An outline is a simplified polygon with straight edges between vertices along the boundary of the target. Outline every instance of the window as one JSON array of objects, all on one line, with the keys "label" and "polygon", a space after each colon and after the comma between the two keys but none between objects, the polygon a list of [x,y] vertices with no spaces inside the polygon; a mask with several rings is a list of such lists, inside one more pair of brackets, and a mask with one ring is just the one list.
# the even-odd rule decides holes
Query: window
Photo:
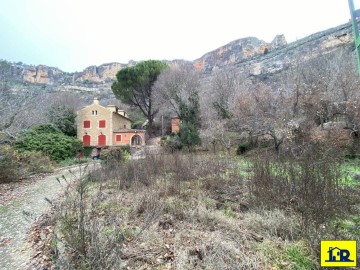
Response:
[{"label": "window", "polygon": [[98,115],[98,114],[97,110],[92,110],[92,115],[94,116]]},{"label": "window", "polygon": [[126,125],[124,125],[124,129],[126,129]]},{"label": "window", "polygon": [[84,128],[90,128],[90,121],[86,121],[88,120],[84,121]]},{"label": "window", "polygon": [[106,121],[104,120],[100,120],[99,123],[99,128],[105,128],[106,126]]},{"label": "window", "polygon": [[122,135],[116,135],[116,141],[119,142],[122,140]]}]

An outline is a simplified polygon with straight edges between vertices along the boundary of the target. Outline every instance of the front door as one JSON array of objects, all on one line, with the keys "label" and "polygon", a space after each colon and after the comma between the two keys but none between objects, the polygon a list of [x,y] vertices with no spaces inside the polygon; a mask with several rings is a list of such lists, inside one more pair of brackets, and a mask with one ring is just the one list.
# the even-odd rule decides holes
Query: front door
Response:
[{"label": "front door", "polygon": [[98,136],[98,146],[105,146],[106,144],[106,135],[101,134],[101,135]]}]

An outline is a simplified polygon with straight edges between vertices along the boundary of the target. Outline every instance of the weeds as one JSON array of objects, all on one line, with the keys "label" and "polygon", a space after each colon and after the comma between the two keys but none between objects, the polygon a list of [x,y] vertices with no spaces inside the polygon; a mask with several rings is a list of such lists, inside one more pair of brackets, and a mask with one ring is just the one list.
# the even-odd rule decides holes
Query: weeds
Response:
[{"label": "weeds", "polygon": [[330,157],[324,157],[318,160],[318,157],[307,156],[297,160],[290,159],[286,162],[263,160],[258,159],[253,162],[253,167],[254,173],[248,182],[252,205],[259,205],[268,209],[291,209],[300,215],[302,220],[304,233],[308,232],[311,226],[319,226],[327,221],[344,215],[350,211],[353,201],[351,195],[351,190],[347,187],[341,184],[342,175],[340,164],[337,160]]},{"label": "weeds", "polygon": [[[355,192],[348,193],[349,189],[340,184],[341,174],[337,162],[331,163],[326,161],[302,160],[282,162],[267,160],[263,161],[257,160],[250,163],[241,163],[241,169],[246,169],[248,180],[245,186],[243,177],[240,173],[238,160],[227,157],[174,153],[176,154],[149,155],[143,160],[131,160],[115,157],[105,161],[102,167],[89,173],[88,177],[84,178],[84,186],[78,185],[76,189],[69,190],[61,214],[60,221],[70,260],[66,264],[72,269],[254,269],[318,269],[315,259],[318,240],[322,237],[337,233],[342,237],[355,233],[358,222],[356,218],[341,223],[341,230],[334,220],[343,216],[330,208],[334,202],[347,211],[357,196]],[[319,228],[324,225],[327,229],[322,232]],[[303,241],[312,237],[315,241]],[[344,196],[341,200],[336,196]]]}]

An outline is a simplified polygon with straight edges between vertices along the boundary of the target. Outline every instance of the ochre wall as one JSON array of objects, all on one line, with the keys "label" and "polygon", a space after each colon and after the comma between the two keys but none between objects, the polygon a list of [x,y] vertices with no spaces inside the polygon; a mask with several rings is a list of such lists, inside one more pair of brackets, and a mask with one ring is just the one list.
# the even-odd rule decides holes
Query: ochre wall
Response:
[{"label": "ochre wall", "polygon": [[177,118],[172,118],[171,121],[171,132],[176,133],[178,133],[180,129],[180,119],[176,117]]},{"label": "ochre wall", "polygon": [[[100,105],[96,104],[92,104],[78,111],[77,126],[77,137],[83,142],[83,137],[86,133],[91,136],[90,143],[91,146],[98,146],[98,136],[102,134],[106,136],[106,145],[112,145],[112,132],[111,125],[112,127],[111,114],[113,113],[106,108]],[[99,128],[99,120],[106,120],[106,128]],[[90,128],[84,128],[84,121],[89,119],[90,123]],[[92,115],[93,110],[97,110],[97,115]]]},{"label": "ochre wall", "polygon": [[[145,132],[138,130],[131,130],[131,122],[130,120],[115,113],[111,109],[107,108],[95,103],[87,106],[78,112],[77,125],[77,136],[82,142],[84,135],[90,135],[90,146],[98,146],[98,139],[99,135],[106,135],[106,146],[121,145],[126,145],[131,144],[131,138],[137,134],[141,136],[142,140],[142,145],[145,145]],[[99,120],[105,120],[106,122],[105,128],[99,128]],[[116,141],[116,135],[121,133],[122,137],[121,143]],[[84,128],[84,121],[90,121],[90,128]],[[97,115],[93,115],[92,111],[97,111]],[[126,125],[126,129],[124,129],[124,125]]]},{"label": "ochre wall", "polygon": [[131,121],[117,114],[113,113],[112,124],[112,129],[114,132],[117,131],[124,129],[124,126],[125,124],[127,129],[131,129]]},{"label": "ochre wall", "polygon": [[[143,131],[129,131],[125,132],[114,132],[113,136],[113,140],[114,144],[112,145],[131,145],[131,139],[134,135],[138,135],[141,136],[142,140],[142,145],[145,145],[145,132]],[[116,135],[122,135],[121,142],[117,142],[116,139]]]}]

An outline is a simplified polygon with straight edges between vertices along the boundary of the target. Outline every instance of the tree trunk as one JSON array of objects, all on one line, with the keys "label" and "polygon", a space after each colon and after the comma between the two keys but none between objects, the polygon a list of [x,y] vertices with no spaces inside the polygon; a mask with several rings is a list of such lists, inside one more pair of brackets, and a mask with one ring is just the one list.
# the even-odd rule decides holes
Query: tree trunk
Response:
[{"label": "tree trunk", "polygon": [[148,126],[147,131],[150,139],[152,137],[153,127],[153,119],[150,117],[148,117]]}]

